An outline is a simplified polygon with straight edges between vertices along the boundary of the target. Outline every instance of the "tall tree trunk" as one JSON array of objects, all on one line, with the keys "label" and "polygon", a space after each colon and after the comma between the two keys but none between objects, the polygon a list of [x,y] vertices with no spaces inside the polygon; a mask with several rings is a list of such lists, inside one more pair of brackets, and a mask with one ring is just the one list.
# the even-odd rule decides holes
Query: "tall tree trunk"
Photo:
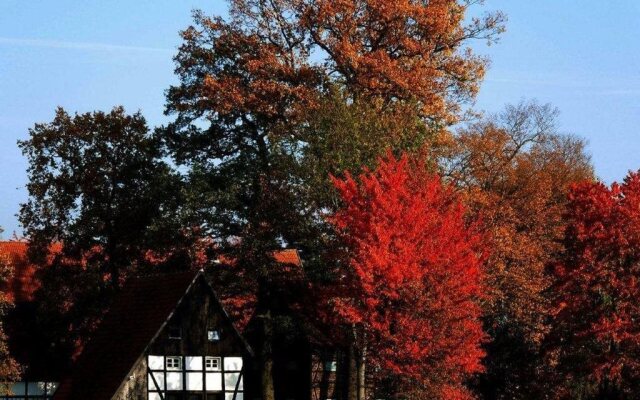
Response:
[{"label": "tall tree trunk", "polygon": [[262,316],[262,344],[260,358],[261,366],[260,373],[262,400],[275,400],[274,384],[273,379],[273,322],[270,310],[266,310]]},{"label": "tall tree trunk", "polygon": [[367,348],[366,335],[363,333],[362,345],[361,346],[360,356],[358,368],[358,400],[366,400],[366,366]]},{"label": "tall tree trunk", "polygon": [[358,367],[359,355],[356,347],[352,339],[352,342],[349,347],[348,356],[348,376],[347,399],[350,400],[358,400]]}]

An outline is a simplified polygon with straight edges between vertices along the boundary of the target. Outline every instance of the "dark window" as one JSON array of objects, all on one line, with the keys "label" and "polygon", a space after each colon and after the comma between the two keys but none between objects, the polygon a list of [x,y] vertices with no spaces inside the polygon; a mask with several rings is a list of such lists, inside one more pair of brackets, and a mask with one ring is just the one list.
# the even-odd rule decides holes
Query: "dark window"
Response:
[{"label": "dark window", "polygon": [[187,397],[188,400],[201,400],[203,399],[203,395],[198,393],[196,394],[188,394]]},{"label": "dark window", "polygon": [[180,327],[176,326],[172,326],[168,328],[168,335],[170,339],[181,339],[182,337],[182,331]]},{"label": "dark window", "polygon": [[288,363],[287,361],[286,368],[288,370],[293,371],[297,370],[298,367],[296,362],[294,361],[289,361]]}]

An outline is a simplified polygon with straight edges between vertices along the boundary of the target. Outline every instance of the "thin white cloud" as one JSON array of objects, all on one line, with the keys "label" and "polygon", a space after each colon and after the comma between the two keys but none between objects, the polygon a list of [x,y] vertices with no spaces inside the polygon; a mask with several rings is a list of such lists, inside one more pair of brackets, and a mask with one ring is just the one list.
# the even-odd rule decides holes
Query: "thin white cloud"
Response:
[{"label": "thin white cloud", "polygon": [[554,78],[544,79],[513,78],[504,78],[488,77],[483,80],[489,82],[511,84],[541,86],[552,86],[572,88],[580,88],[592,85],[587,85],[583,82],[572,80],[552,79]]},{"label": "thin white cloud", "polygon": [[485,79],[486,82],[513,85],[542,86],[548,86],[571,91],[578,94],[584,94],[608,96],[621,96],[640,95],[640,83],[637,79],[624,81],[618,80],[611,80],[594,84],[594,80],[587,81],[552,79],[543,80],[529,79],[496,78],[490,77]]},{"label": "thin white cloud", "polygon": [[599,93],[599,94],[607,96],[614,96],[635,95],[639,95],[640,93],[640,89],[636,89],[630,88],[632,89],[617,89],[605,90]]},{"label": "thin white cloud", "polygon": [[176,51],[172,49],[139,46],[117,45],[100,43],[84,42],[61,41],[55,40],[0,37],[0,45],[20,46],[39,47],[69,49],[87,50],[92,51],[116,51],[139,52],[149,52],[166,53],[170,54]]}]

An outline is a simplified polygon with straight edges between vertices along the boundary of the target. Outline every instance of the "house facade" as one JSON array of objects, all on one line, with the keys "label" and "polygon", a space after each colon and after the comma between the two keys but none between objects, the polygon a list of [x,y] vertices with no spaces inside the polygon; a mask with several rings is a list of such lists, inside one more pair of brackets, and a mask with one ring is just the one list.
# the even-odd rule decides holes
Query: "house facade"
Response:
[{"label": "house facade", "polygon": [[154,400],[243,400],[245,395],[245,370],[252,355],[251,349],[236,329],[201,271],[195,274],[189,272],[131,279],[127,282],[95,334],[88,343],[71,376],[63,381],[53,397],[54,400],[106,399],[121,400],[145,399]]},{"label": "house facade", "polygon": [[[162,400],[249,400],[260,399],[260,385],[253,350],[230,318],[203,271],[167,273],[128,279],[114,300],[99,326],[85,346],[70,373],[58,374],[54,364],[47,368],[29,368],[24,381],[12,385],[12,395],[0,395],[0,400],[26,400],[30,399],[57,400],[131,400],[135,399]],[[345,353],[327,343],[315,343],[307,339],[315,333],[278,345],[274,357],[274,380],[276,398],[284,400],[346,400],[347,371]],[[9,290],[18,293],[31,293],[38,283],[26,267],[19,267],[18,279]],[[279,262],[302,266],[296,252],[278,254]],[[23,296],[17,300],[28,303],[28,297]],[[22,343],[15,349],[19,352],[26,345]],[[34,359],[34,365],[39,364],[37,355]]]}]

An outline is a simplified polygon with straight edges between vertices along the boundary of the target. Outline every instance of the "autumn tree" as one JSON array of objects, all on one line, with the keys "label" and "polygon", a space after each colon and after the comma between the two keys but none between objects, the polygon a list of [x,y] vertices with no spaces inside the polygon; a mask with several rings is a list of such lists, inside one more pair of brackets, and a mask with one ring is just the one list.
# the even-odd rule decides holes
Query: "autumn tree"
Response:
[{"label": "autumn tree", "polygon": [[37,124],[30,131],[30,139],[18,143],[29,163],[27,188],[29,195],[27,202],[22,204],[19,217],[29,241],[32,255],[42,262],[52,243],[62,243],[61,258],[83,262],[100,271],[114,286],[118,285],[123,272],[147,263],[149,250],[174,251],[179,240],[179,225],[173,225],[177,201],[174,195],[180,191],[179,180],[163,160],[158,140],[149,132],[145,120],[140,113],[127,115],[122,107],[117,107],[108,113],[100,112],[71,115],[59,107],[52,122]]},{"label": "autumn tree", "polygon": [[640,324],[640,307],[638,300],[640,293],[640,175],[634,172],[629,174],[621,184],[615,183],[609,187],[601,183],[585,183],[574,186],[570,193],[566,216],[567,226],[562,254],[554,264],[554,309],[553,332],[550,338],[550,356],[558,379],[554,382],[558,399],[632,399],[640,390]]},{"label": "autumn tree", "polygon": [[[176,58],[180,84],[169,89],[167,96],[167,112],[176,116],[176,121],[164,130],[164,137],[179,164],[191,166],[191,177],[203,195],[193,199],[206,218],[215,209],[215,218],[225,222],[205,224],[217,237],[244,236],[241,231],[249,225],[256,229],[276,222],[249,221],[256,204],[268,208],[269,200],[283,203],[298,182],[287,173],[291,160],[308,141],[300,127],[317,108],[328,86],[341,85],[344,100],[348,102],[358,98],[372,98],[381,101],[378,110],[386,103],[410,103],[420,117],[437,125],[455,119],[453,111],[461,101],[472,98],[477,89],[486,60],[472,55],[465,47],[473,39],[494,40],[502,29],[503,15],[498,13],[472,19],[470,25],[464,25],[464,14],[473,2],[453,1],[389,4],[376,1],[328,2],[235,0],[231,2],[230,21],[196,12],[195,24],[182,33],[184,41]],[[286,242],[293,243],[301,231],[298,208],[294,219],[273,229],[273,237],[282,237]],[[339,16],[350,10],[359,10],[354,19],[342,20]]]},{"label": "autumn tree", "polygon": [[[126,276],[132,272],[143,273],[160,263],[169,264],[174,260],[184,261],[188,256],[189,230],[176,215],[180,212],[181,181],[164,160],[159,142],[148,129],[141,113],[126,114],[123,108],[117,107],[109,112],[96,112],[71,115],[61,108],[56,111],[55,118],[49,123],[36,124],[30,131],[30,138],[18,143],[28,161],[28,201],[22,205],[19,217],[29,241],[30,259],[39,266],[38,277],[42,284],[27,315],[20,317],[27,328],[17,334],[25,335],[34,331],[43,333],[29,343],[39,356],[33,363],[39,365],[47,360],[61,361],[55,365],[69,365],[71,360],[97,325],[112,295]],[[60,248],[54,252],[50,251],[52,246]]]},{"label": "autumn tree", "polygon": [[487,372],[481,380],[480,391],[490,398],[517,399],[539,395],[544,388],[540,381],[542,362],[540,348],[542,340],[548,331],[550,304],[546,292],[551,282],[544,268],[560,249],[559,242],[563,236],[565,223],[562,217],[568,188],[573,183],[593,178],[593,171],[582,140],[576,137],[559,133],[557,126],[558,111],[549,105],[542,105],[532,101],[524,101],[516,105],[508,105],[501,114],[488,117],[472,124],[459,131],[455,139],[455,148],[445,161],[449,177],[461,191],[472,213],[480,218],[492,251],[486,262],[488,296],[485,303],[485,327],[491,338],[487,346]]},{"label": "autumn tree", "polygon": [[437,157],[430,156],[439,148],[443,147],[446,136],[443,132],[430,129],[416,114],[413,104],[397,105],[384,107],[379,101],[363,99],[347,100],[345,91],[334,87],[321,100],[317,109],[313,110],[301,132],[304,143],[299,152],[299,170],[294,172],[305,181],[305,194],[316,209],[324,208],[335,209],[339,205],[340,197],[329,176],[342,176],[346,170],[353,174],[358,174],[367,168],[374,169],[378,160],[389,151],[396,153],[406,152],[417,155],[427,148],[429,149],[429,159],[435,170]]},{"label": "autumn tree", "polygon": [[[368,0],[332,1],[278,0],[268,1],[232,0],[229,20],[195,13],[195,24],[182,32],[183,43],[175,59],[180,83],[167,91],[167,113],[175,116],[175,121],[163,130],[163,138],[178,164],[188,167],[188,178],[193,191],[188,204],[202,220],[202,234],[216,238],[216,249],[235,254],[238,264],[250,269],[259,282],[258,311],[265,332],[271,331],[274,297],[269,289],[273,263],[269,255],[284,244],[310,250],[318,247],[316,239],[326,237],[318,231],[319,213],[331,206],[309,196],[307,175],[299,175],[301,155],[310,142],[309,117],[323,105],[331,88],[339,87],[344,103],[363,100],[378,104],[376,110],[397,104],[407,108],[433,131],[458,119],[462,103],[474,97],[484,70],[485,60],[472,54],[467,47],[471,39],[493,40],[502,29],[503,16],[498,13],[475,19],[466,25],[465,14],[472,1],[393,2]],[[273,396],[270,347],[271,335],[266,333],[262,342],[263,399],[271,400]],[[316,150],[325,152],[315,160],[330,160],[332,148],[317,146]],[[354,154],[367,146],[353,137]],[[375,140],[384,143],[388,137],[382,135]],[[328,187],[326,174],[322,186]]]},{"label": "autumn tree", "polygon": [[[469,7],[474,1],[402,1],[390,3],[384,0],[350,0],[339,2],[329,0],[311,1],[291,1],[293,14],[300,17],[299,23],[311,46],[319,48],[324,55],[324,66],[329,73],[334,75],[348,87],[351,94],[381,98],[387,102],[413,100],[419,102],[421,115],[433,121],[448,123],[455,121],[463,103],[475,95],[483,76],[486,60],[473,54],[467,46],[471,39],[484,39],[492,43],[503,28],[504,16],[499,12],[472,19],[467,25],[465,19]],[[263,8],[262,15],[269,16],[269,8]],[[263,3],[256,0],[253,9],[259,9],[255,5]]]},{"label": "autumn tree", "polygon": [[[7,336],[4,330],[4,321],[7,314],[11,308],[12,304],[5,290],[13,274],[13,268],[8,258],[0,254],[0,395],[5,394],[9,394],[9,383],[17,381],[20,377],[21,369],[19,365],[9,352]],[[0,233],[3,231],[0,227]]]},{"label": "autumn tree", "polygon": [[465,220],[465,209],[451,187],[444,185],[438,176],[428,172],[422,163],[413,163],[405,156],[398,160],[389,154],[374,171],[366,172],[355,178],[348,174],[345,179],[334,179],[344,204],[332,218],[344,241],[348,264],[340,268],[342,276],[339,288],[331,302],[338,317],[352,325],[361,345],[366,345],[371,365],[397,377],[399,393],[413,398],[418,393],[424,398],[440,399],[473,398],[463,384],[472,374],[482,371],[481,359],[483,355],[481,346],[484,336],[480,320],[481,312],[479,301],[482,291],[481,255],[484,251],[480,235]]}]

